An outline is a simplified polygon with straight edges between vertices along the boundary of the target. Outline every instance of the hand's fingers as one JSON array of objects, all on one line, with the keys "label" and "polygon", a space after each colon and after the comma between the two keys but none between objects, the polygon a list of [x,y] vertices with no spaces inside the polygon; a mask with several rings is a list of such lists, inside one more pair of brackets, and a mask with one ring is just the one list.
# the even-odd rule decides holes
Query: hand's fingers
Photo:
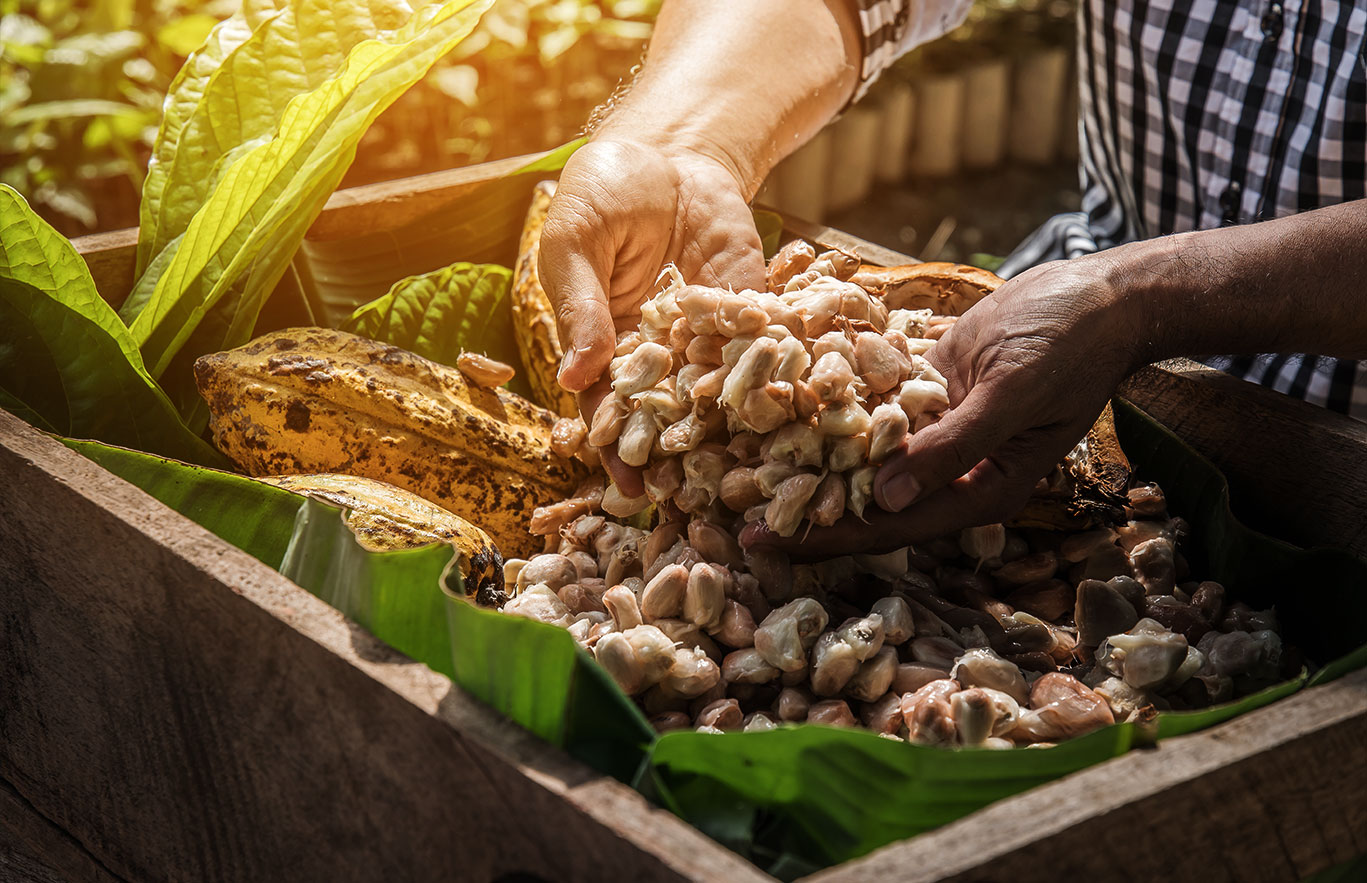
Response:
[{"label": "hand's fingers", "polygon": [[931,347],[925,357],[931,364],[947,381],[947,391],[951,408],[957,407],[972,389],[974,335],[972,322],[956,323],[947,327],[947,331],[935,346]]},{"label": "hand's fingers", "polygon": [[558,378],[562,386],[573,392],[583,391],[607,369],[615,344],[612,316],[608,300],[607,281],[613,271],[617,246],[594,207],[572,193],[563,190],[552,201],[543,228],[537,273],[555,311],[563,357]]},{"label": "hand's fingers", "polygon": [[615,344],[614,323],[607,297],[599,277],[588,258],[581,254],[559,254],[553,265],[542,252],[541,271],[546,282],[546,290],[554,308],[564,355],[558,376],[561,386],[573,392],[581,392],[601,377],[611,360]]},{"label": "hand's fingers", "polygon": [[[598,449],[604,468],[622,493],[629,497],[637,497],[645,493],[642,470],[623,463],[617,452],[614,444]],[[612,391],[608,381],[603,380],[578,395],[578,403],[586,424],[591,424],[592,417],[599,404]]]},{"label": "hand's fingers", "polygon": [[874,481],[874,499],[880,508],[896,513],[968,472],[1007,439],[1024,429],[1014,418],[1014,409],[1003,403],[1004,396],[995,394],[990,384],[979,384],[956,406],[947,411],[939,422],[926,427],[907,438],[904,448],[890,457],[881,467]]},{"label": "hand's fingers", "polygon": [[736,290],[763,289],[765,282],[765,263],[759,234],[749,222],[749,208],[735,195],[735,212],[746,219],[743,223],[715,225],[700,231],[690,231],[681,220],[676,226],[673,240],[682,246],[676,261],[681,273],[687,282],[717,287],[730,287]]},{"label": "hand's fingers", "polygon": [[806,529],[805,524],[791,537],[783,538],[769,530],[763,523],[749,525],[740,536],[743,547],[766,546],[785,552],[795,561],[819,560],[855,553],[879,554],[946,534],[963,525],[954,525],[946,518],[947,514],[975,510],[993,501],[995,497],[991,484],[997,479],[985,468],[964,476],[902,512],[888,512],[869,507],[862,520],[849,513],[831,527]]},{"label": "hand's fingers", "polygon": [[[899,514],[908,519],[899,526],[894,517],[883,525],[885,542],[900,532],[914,532],[920,540],[935,534],[929,531],[943,533],[964,527],[1003,521],[1015,516],[1026,503],[1040,478],[1044,476],[1066,455],[1082,431],[1064,427],[1052,427],[1030,430],[1004,443],[968,473]],[[887,548],[897,548],[897,544],[889,544]]]},{"label": "hand's fingers", "polygon": [[967,474],[926,496],[924,500],[899,513],[867,509],[865,522],[849,514],[829,528],[814,528],[804,537],[802,527],[792,538],[779,537],[762,524],[748,526],[741,536],[742,546],[763,545],[786,552],[794,561],[817,560],[852,553],[879,554],[921,542],[967,526],[1002,521],[1016,514],[1028,499],[1038,477],[1046,473],[1066,452],[1070,445],[1066,429],[1027,434],[1004,445],[998,454],[982,461]]}]

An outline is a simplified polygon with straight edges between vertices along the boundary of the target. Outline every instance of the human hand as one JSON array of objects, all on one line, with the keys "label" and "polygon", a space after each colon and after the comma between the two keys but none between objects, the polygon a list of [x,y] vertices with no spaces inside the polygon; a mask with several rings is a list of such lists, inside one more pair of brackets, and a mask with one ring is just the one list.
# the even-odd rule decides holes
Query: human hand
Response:
[{"label": "human hand", "polygon": [[[580,408],[587,421],[610,388],[605,373],[616,346],[616,333],[637,327],[642,302],[649,296],[664,264],[674,262],[687,282],[747,289],[764,285],[764,264],[760,241],[739,175],[723,159],[688,150],[665,148],[638,141],[603,138],[582,146],[565,166],[543,229],[538,273],[554,307],[565,356],[558,375],[561,386],[578,394]],[[624,494],[635,497],[644,492],[639,470],[624,465],[611,449],[602,450],[604,464]]]},{"label": "human hand", "polygon": [[851,551],[885,552],[962,527],[1005,520],[1021,509],[1037,483],[1086,433],[1121,380],[1138,365],[1141,331],[1122,294],[1133,288],[1133,276],[1116,257],[1104,254],[1071,261],[1055,262],[1037,267],[1003,284],[997,291],[967,311],[926,355],[947,380],[951,407],[939,422],[907,437],[902,449],[882,465],[875,480],[874,498],[881,510],[867,509],[867,523],[848,515],[833,527],[813,529],[805,541],[779,538],[760,526],[752,526],[743,538],[746,545],[771,545],[799,558],[818,558]]}]

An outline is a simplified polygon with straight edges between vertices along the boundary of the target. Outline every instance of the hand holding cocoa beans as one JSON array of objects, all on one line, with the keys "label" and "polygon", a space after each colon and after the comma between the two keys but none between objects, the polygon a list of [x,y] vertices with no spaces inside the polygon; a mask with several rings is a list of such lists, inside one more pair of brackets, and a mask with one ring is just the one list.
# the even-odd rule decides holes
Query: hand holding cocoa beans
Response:
[{"label": "hand holding cocoa beans", "polygon": [[889,310],[876,295],[847,280],[858,268],[858,259],[835,250],[820,254],[800,239],[786,246],[769,266],[766,291],[741,291],[686,284],[677,269],[667,266],[655,295],[642,303],[638,328],[619,334],[609,368],[612,393],[598,401],[586,439],[627,466],[644,469],[641,494],[620,480],[603,496],[608,511],[624,517],[654,504],[721,523],[761,521],[781,537],[793,537],[805,521],[809,528],[835,525],[848,510],[861,518],[869,500],[876,466],[902,446],[907,435],[934,422],[948,402],[944,380],[924,357],[928,342],[907,335],[925,333],[931,311]]},{"label": "hand holding cocoa beans", "polygon": [[[708,285],[761,286],[765,271],[759,237],[739,181],[722,163],[703,155],[681,150],[669,152],[642,143],[605,139],[585,144],[567,163],[544,226],[539,263],[540,277],[555,309],[565,354],[558,380],[567,389],[578,394],[587,420],[608,390],[597,385],[614,354],[616,332],[636,328],[642,304],[651,291],[661,266],[674,263],[686,281]],[[639,471],[624,469],[613,453],[607,450],[604,463],[633,497],[639,494]]]},{"label": "hand holding cocoa beans", "polygon": [[837,551],[881,552],[937,536],[952,528],[1004,521],[1019,511],[1038,483],[1083,437],[1122,379],[1135,368],[1143,334],[1120,302],[1120,288],[1104,255],[1043,265],[1007,282],[963,314],[924,355],[932,367],[945,376],[947,400],[940,420],[907,437],[905,445],[891,450],[872,482],[873,505],[866,510],[863,521],[816,528],[799,543],[758,527],[747,531],[745,545],[770,545],[800,559],[819,559]]},{"label": "hand holding cocoa beans", "polygon": [[[1144,330],[1136,327],[1120,303],[1119,287],[1105,255],[1043,265],[1012,279],[960,317],[926,356],[947,381],[949,405],[941,421],[912,437],[882,465],[874,483],[874,497],[883,512],[858,532],[864,547],[873,551],[900,546],[935,529],[1001,521],[1020,509],[1041,477],[1048,473],[1084,435],[1123,378],[1135,368]],[[842,544],[855,538],[848,532],[828,541]]]}]

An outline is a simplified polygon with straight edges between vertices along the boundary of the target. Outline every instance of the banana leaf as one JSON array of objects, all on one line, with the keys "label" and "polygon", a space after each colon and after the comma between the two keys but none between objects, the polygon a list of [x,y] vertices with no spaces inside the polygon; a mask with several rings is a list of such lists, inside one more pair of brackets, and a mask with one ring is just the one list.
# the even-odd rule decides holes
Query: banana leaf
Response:
[{"label": "banana leaf", "polygon": [[171,508],[272,568],[278,568],[288,548],[293,522],[304,498],[288,491],[230,472],[192,466],[178,461],[96,441],[66,438],[62,440],[67,446],[144,491]]},{"label": "banana leaf", "polygon": [[453,566],[453,549],[442,543],[419,548],[376,553],[362,547],[335,507],[308,498],[297,512],[287,549],[278,569],[285,576],[350,617],[376,637],[448,677],[453,677],[452,648],[442,627],[448,602],[447,590],[457,597],[464,595],[460,570]]},{"label": "banana leaf", "polygon": [[640,711],[563,629],[482,609],[464,600],[464,587],[450,547],[440,543],[412,550],[372,552],[360,546],[337,508],[246,477],[87,440],[63,439],[65,444],[293,580],[396,649],[452,679],[471,694],[506,713],[510,718],[603,772],[628,780],[638,771],[654,733]]},{"label": "banana leaf", "polygon": [[564,629],[453,600],[447,609],[456,681],[465,691],[527,729],[602,772],[628,782],[638,773],[654,733],[642,713]]},{"label": "banana leaf", "polygon": [[449,545],[437,544],[410,550],[372,552],[362,548],[336,508],[246,477],[86,440],[63,439],[64,443],[284,575],[345,613],[381,640],[448,677],[454,674],[444,608],[450,602],[443,586],[456,597],[464,593],[458,569],[446,570],[454,556]]},{"label": "banana leaf", "polygon": [[1125,723],[1046,749],[989,750],[981,749],[951,750],[890,741],[870,732],[809,725],[790,726],[764,732],[716,734],[678,731],[663,735],[651,754],[650,782],[665,805],[725,845],[775,872],[778,859],[797,870],[828,866],[957,819],[992,802],[1124,753],[1135,741],[1135,726]]}]

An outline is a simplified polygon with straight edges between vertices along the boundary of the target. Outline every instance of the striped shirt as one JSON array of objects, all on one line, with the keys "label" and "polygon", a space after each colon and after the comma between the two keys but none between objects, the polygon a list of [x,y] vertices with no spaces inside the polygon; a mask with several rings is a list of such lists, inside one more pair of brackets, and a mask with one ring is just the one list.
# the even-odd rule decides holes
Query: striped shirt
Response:
[{"label": "striped shirt", "polygon": [[[1299,4],[1272,0],[1080,0],[1078,34],[1082,211],[1053,218],[1009,256],[1001,274],[1011,275],[1045,260],[1074,257],[1118,244],[1158,235],[1266,220],[1367,196],[1367,0],[1305,0]],[[1301,354],[1209,357],[1208,364],[1274,389],[1367,420],[1367,363]],[[953,0],[852,0],[860,6],[865,55],[863,90],[891,58],[963,19],[965,4]]]}]

